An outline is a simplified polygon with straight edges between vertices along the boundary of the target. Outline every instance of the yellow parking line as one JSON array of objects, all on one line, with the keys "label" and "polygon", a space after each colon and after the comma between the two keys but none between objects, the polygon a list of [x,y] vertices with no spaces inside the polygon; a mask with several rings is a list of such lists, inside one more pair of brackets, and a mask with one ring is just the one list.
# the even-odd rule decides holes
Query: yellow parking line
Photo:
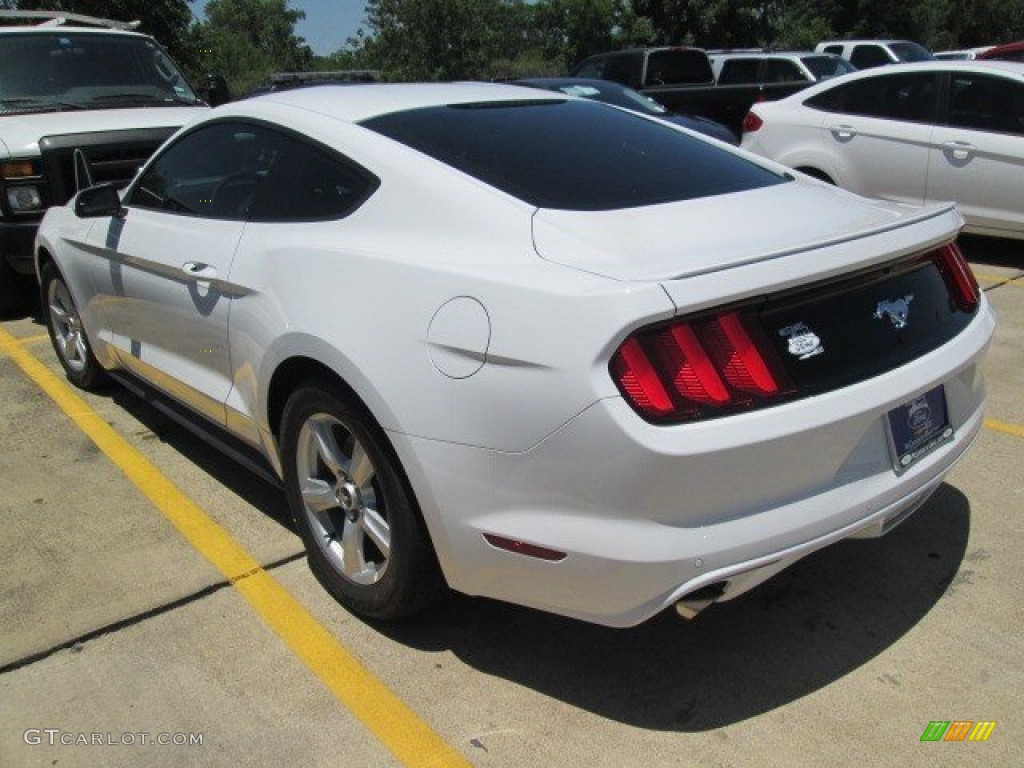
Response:
[{"label": "yellow parking line", "polygon": [[1014,435],[1018,437],[1024,437],[1024,426],[1007,423],[991,419],[986,419],[984,425],[993,430]]},{"label": "yellow parking line", "polygon": [[0,327],[0,354],[6,354],[46,393],[203,556],[227,578],[261,618],[356,717],[405,766],[470,766],[467,760],[439,736],[308,613],[245,549],[101,418],[82,398],[31,354],[14,338]]},{"label": "yellow parking line", "polygon": [[1024,278],[1024,274],[999,275],[988,273],[974,271],[974,275],[979,281],[983,281],[1001,283],[1015,287],[1024,288],[1024,283],[1016,282]]}]

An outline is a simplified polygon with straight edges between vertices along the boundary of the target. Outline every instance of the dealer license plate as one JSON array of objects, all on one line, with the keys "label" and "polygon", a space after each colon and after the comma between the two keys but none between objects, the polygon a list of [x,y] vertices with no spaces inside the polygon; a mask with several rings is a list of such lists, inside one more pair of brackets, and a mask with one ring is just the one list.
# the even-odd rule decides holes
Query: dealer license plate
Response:
[{"label": "dealer license plate", "polygon": [[954,431],[950,424],[943,387],[939,386],[891,410],[887,415],[888,434],[894,469],[898,475],[903,473],[917,461],[941,445],[953,439]]}]

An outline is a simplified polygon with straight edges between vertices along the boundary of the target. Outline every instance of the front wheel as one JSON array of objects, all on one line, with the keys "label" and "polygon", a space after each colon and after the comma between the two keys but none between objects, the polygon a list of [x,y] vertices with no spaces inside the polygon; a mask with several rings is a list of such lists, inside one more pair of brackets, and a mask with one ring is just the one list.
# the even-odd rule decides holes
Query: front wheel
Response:
[{"label": "front wheel", "polygon": [[66,283],[54,264],[48,263],[43,266],[41,273],[41,294],[42,310],[53,346],[69,381],[82,389],[93,390],[104,380],[104,373],[92,351],[79,314]]},{"label": "front wheel", "polygon": [[391,619],[413,614],[443,593],[444,584],[428,535],[400,468],[383,432],[363,408],[333,394],[331,383],[325,380],[301,387],[287,400],[282,419],[281,439],[286,491],[294,519],[305,544],[311,570],[334,597],[353,612],[372,618]]}]

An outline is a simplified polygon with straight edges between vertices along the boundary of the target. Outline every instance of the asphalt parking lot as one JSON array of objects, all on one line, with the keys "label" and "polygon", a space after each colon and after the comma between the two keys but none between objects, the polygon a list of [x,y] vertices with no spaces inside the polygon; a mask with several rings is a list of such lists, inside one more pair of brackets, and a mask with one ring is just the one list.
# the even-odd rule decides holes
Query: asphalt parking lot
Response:
[{"label": "asphalt parking lot", "polygon": [[[1024,752],[1024,602],[1024,365],[1024,243],[969,238],[964,249],[1000,320],[986,366],[989,400],[986,425],[973,450],[924,508],[884,539],[845,542],[806,559],[745,597],[709,609],[692,623],[667,614],[630,631],[600,628],[486,600],[454,596],[419,619],[399,625],[373,625],[353,617],[328,597],[307,568],[281,492],[214,452],[141,400],[115,385],[94,396],[67,386],[40,320],[32,317],[0,322],[0,595],[0,766],[304,765],[309,766],[670,766],[1021,765]],[[995,722],[987,741],[921,741],[931,721]]]}]

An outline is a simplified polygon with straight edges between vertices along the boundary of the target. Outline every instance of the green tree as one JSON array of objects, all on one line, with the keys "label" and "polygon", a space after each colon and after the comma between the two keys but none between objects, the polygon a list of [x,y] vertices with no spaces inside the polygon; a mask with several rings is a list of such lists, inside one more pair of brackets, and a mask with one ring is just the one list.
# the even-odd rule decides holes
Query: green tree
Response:
[{"label": "green tree", "polygon": [[214,71],[225,78],[233,95],[245,94],[275,71],[304,71],[312,68],[315,56],[302,38],[295,35],[295,23],[306,16],[302,11],[289,9],[287,0],[209,0],[206,6],[204,19],[191,28],[191,42],[200,55],[194,71],[198,75]]}]

